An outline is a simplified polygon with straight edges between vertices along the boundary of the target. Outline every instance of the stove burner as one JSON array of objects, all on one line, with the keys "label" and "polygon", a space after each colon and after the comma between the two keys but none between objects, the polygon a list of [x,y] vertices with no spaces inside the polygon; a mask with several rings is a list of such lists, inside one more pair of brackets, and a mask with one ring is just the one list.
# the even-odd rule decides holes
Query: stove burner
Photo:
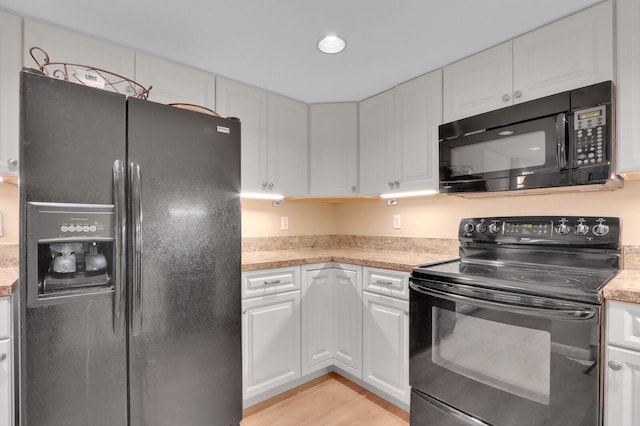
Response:
[{"label": "stove burner", "polygon": [[560,285],[565,284],[569,284],[573,281],[575,281],[575,279],[554,275],[542,273],[531,273],[529,274],[514,275],[513,278],[515,280],[528,283],[536,283],[555,284]]}]

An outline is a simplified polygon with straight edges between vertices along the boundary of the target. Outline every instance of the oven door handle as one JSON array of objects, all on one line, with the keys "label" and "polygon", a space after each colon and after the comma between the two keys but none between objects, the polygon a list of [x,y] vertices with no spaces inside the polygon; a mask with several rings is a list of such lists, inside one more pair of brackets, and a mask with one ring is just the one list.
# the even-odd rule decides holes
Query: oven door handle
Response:
[{"label": "oven door handle", "polygon": [[418,292],[435,297],[461,303],[466,303],[471,305],[504,311],[516,314],[521,314],[553,319],[576,320],[587,320],[593,318],[597,313],[596,309],[587,307],[559,308],[536,307],[517,305],[487,300],[480,297],[470,297],[423,287],[410,282],[410,288]]},{"label": "oven door handle", "polygon": [[557,149],[557,164],[560,169],[565,169],[567,166],[566,138],[567,132],[567,122],[566,117],[564,113],[561,113],[556,116],[556,127]]}]

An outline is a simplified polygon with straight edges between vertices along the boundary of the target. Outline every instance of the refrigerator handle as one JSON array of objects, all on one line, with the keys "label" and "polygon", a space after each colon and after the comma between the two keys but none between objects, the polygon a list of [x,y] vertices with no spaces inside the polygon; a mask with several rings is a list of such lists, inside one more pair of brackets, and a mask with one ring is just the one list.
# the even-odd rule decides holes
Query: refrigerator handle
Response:
[{"label": "refrigerator handle", "polygon": [[132,262],[131,275],[132,295],[130,307],[131,331],[132,335],[138,335],[142,327],[142,303],[142,248],[143,244],[142,237],[142,221],[141,198],[141,188],[140,167],[138,163],[130,162],[131,218],[133,231],[132,234]]},{"label": "refrigerator handle", "polygon": [[125,166],[122,160],[116,160],[113,164],[112,172],[113,196],[113,200],[115,217],[114,226],[114,270],[113,274],[114,278],[113,321],[114,334],[120,337],[124,335],[125,315],[126,291],[125,278],[126,280],[126,218]]}]

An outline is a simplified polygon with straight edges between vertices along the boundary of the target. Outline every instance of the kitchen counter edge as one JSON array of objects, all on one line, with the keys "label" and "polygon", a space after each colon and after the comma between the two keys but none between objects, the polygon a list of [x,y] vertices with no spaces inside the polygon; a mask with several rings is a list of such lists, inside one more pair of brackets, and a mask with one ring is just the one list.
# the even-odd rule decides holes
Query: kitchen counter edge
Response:
[{"label": "kitchen counter edge", "polygon": [[0,297],[5,296],[11,296],[16,288],[19,276],[19,266],[12,266],[10,267],[0,267]]}]

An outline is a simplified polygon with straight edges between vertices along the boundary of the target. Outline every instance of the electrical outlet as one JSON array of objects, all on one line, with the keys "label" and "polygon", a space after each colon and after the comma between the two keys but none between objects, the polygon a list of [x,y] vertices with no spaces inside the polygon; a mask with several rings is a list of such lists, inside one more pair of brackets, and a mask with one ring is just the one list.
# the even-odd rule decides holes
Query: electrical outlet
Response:
[{"label": "electrical outlet", "polygon": [[401,216],[399,215],[394,215],[393,218],[393,228],[396,229],[401,229]]},{"label": "electrical outlet", "polygon": [[281,229],[285,230],[288,229],[288,217],[281,217]]}]

